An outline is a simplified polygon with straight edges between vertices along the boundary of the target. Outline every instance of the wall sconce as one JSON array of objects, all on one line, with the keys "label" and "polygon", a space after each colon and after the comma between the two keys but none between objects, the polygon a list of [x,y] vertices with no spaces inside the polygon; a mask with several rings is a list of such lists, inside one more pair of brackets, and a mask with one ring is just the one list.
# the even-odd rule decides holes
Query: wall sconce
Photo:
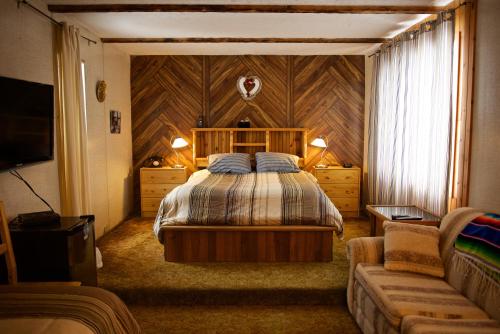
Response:
[{"label": "wall sconce", "polygon": [[189,145],[188,142],[181,137],[179,136],[173,136],[170,141],[171,147],[175,153],[176,155],[176,163],[174,166],[174,168],[184,168],[184,165],[180,164],[179,161],[179,155],[177,149],[185,147]]},{"label": "wall sconce", "polygon": [[316,138],[311,142],[312,147],[313,146],[323,148],[323,150],[321,154],[320,162],[316,165],[316,167],[321,168],[325,168],[328,166],[327,165],[322,163],[324,155],[325,152],[328,147],[328,140],[327,138],[323,136],[320,136]]}]

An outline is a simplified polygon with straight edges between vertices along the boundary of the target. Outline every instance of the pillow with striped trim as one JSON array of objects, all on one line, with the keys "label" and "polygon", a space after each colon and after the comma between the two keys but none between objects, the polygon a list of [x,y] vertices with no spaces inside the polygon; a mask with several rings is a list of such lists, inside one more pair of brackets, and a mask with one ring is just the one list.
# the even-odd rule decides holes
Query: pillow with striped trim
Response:
[{"label": "pillow with striped trim", "polygon": [[222,154],[215,154],[209,155],[208,160],[208,165],[207,169],[212,173],[226,173],[241,174],[250,173],[251,171],[250,155],[245,153],[224,153]]},{"label": "pillow with striped trim", "polygon": [[383,227],[385,232],[384,237],[384,266],[385,270],[404,271],[425,274],[442,278],[444,275],[444,268],[439,249],[439,231],[437,227],[397,222],[385,221]]},{"label": "pillow with striped trim", "polygon": [[299,158],[298,156],[284,153],[272,152],[259,152],[255,154],[256,158],[256,168],[257,172],[273,172],[292,173],[296,173],[301,171],[298,165]]}]

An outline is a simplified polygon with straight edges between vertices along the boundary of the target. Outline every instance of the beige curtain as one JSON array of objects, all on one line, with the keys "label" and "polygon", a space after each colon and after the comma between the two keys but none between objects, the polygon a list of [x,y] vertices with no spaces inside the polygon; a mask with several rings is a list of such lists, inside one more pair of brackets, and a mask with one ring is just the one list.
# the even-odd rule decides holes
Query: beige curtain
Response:
[{"label": "beige curtain", "polygon": [[68,216],[76,216],[90,213],[90,188],[87,157],[87,131],[84,104],[82,74],[79,39],[79,29],[65,23],[56,30],[56,60],[57,76],[56,83],[57,131],[59,181],[61,204],[61,215]]},{"label": "beige curtain", "polygon": [[452,97],[454,18],[453,12],[439,14],[437,20],[422,25],[419,30],[405,33],[391,45],[383,49],[375,56],[374,63],[370,110],[368,167],[369,198],[371,204],[415,204],[440,215],[446,214],[447,203],[452,111]]}]

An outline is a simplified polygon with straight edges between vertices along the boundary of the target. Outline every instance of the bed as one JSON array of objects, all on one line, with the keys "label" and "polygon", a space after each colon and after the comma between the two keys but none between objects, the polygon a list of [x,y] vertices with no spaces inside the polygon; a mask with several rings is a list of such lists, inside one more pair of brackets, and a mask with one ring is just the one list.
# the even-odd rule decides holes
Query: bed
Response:
[{"label": "bed", "polygon": [[56,334],[60,333],[89,334],[103,333],[110,334],[130,334],[141,333],[139,326],[128,310],[124,303],[115,295],[105,290],[93,287],[75,286],[62,286],[42,285],[34,286],[9,285],[0,287],[0,333],[11,333]]},{"label": "bed", "polygon": [[194,173],[185,184],[178,187],[168,194],[161,203],[154,226],[154,230],[158,238],[165,246],[165,257],[167,261],[180,262],[215,261],[331,261],[333,232],[342,237],[343,230],[342,217],[333,204],[320,188],[314,176],[307,172],[289,173],[214,174],[205,169]]},{"label": "bed", "polygon": [[[187,182],[171,191],[161,202],[153,229],[160,242],[164,245],[165,260],[172,262],[316,262],[331,261],[333,256],[333,235],[343,238],[343,225],[341,215],[319,186],[314,176],[297,168],[304,166],[307,156],[307,129],[301,128],[204,128],[192,129],[193,161],[198,169]],[[259,152],[279,152],[296,156],[297,173],[262,173],[228,174],[212,173],[204,169],[208,164],[209,157],[223,153],[244,153],[252,157],[252,165]]]}]

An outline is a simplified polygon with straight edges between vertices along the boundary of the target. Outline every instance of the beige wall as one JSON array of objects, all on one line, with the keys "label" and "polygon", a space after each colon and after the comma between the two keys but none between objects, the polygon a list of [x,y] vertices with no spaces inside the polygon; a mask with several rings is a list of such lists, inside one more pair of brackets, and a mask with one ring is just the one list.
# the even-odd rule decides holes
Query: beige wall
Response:
[{"label": "beige wall", "polygon": [[472,154],[471,159],[469,205],[475,207],[500,213],[500,88],[500,45],[499,41],[500,31],[500,0],[479,0],[477,23],[475,77],[475,94],[473,114]]},{"label": "beige wall", "polygon": [[[112,46],[104,46],[100,43],[90,44],[81,39],[81,56],[86,65],[87,117],[89,166],[91,182],[91,192],[92,210],[96,217],[96,236],[100,236],[126,218],[131,211],[131,198],[132,184],[130,173],[132,165],[130,95],[130,57]],[[52,45],[53,28],[50,21],[22,5],[19,11],[15,0],[5,0],[0,3],[0,59],[0,75],[27,80],[53,84],[54,76]],[[12,217],[21,212],[44,210],[43,205],[18,181],[7,173],[0,173],[0,200],[5,201],[8,216]],[[24,168],[20,171],[47,200],[58,210],[59,206],[59,193],[56,161]],[[109,130],[109,110],[117,110],[122,112],[122,134],[111,134]],[[97,81],[105,79],[108,85],[106,102],[98,103],[95,94],[95,85]],[[82,34],[99,42],[98,37],[81,27]],[[46,10],[46,6],[42,2],[34,1],[36,7]],[[58,16],[59,21],[65,20],[65,16]],[[69,20],[70,24],[80,25]]]},{"label": "beige wall", "polygon": [[[108,223],[106,229],[112,228],[125,219],[132,211],[133,192],[132,171],[132,141],[131,124],[130,71],[130,57],[112,46],[108,45],[104,45],[104,77],[110,90],[105,103],[105,118],[107,138],[107,155],[108,199],[109,206]],[[121,111],[121,134],[110,134],[110,121],[109,112],[112,110]]]},{"label": "beige wall", "polygon": [[[47,84],[54,84],[54,74],[52,44],[53,25],[46,19],[23,6],[18,10],[16,0],[2,0],[0,4],[0,76],[4,76]],[[30,192],[25,185],[6,172],[0,172],[0,200],[4,201],[8,217],[11,218],[20,213],[48,210],[43,203]],[[56,160],[45,162],[20,169],[19,171],[32,185],[39,194],[43,197],[58,211],[60,206],[57,166]],[[37,0],[32,2],[40,8],[47,7]]]}]

